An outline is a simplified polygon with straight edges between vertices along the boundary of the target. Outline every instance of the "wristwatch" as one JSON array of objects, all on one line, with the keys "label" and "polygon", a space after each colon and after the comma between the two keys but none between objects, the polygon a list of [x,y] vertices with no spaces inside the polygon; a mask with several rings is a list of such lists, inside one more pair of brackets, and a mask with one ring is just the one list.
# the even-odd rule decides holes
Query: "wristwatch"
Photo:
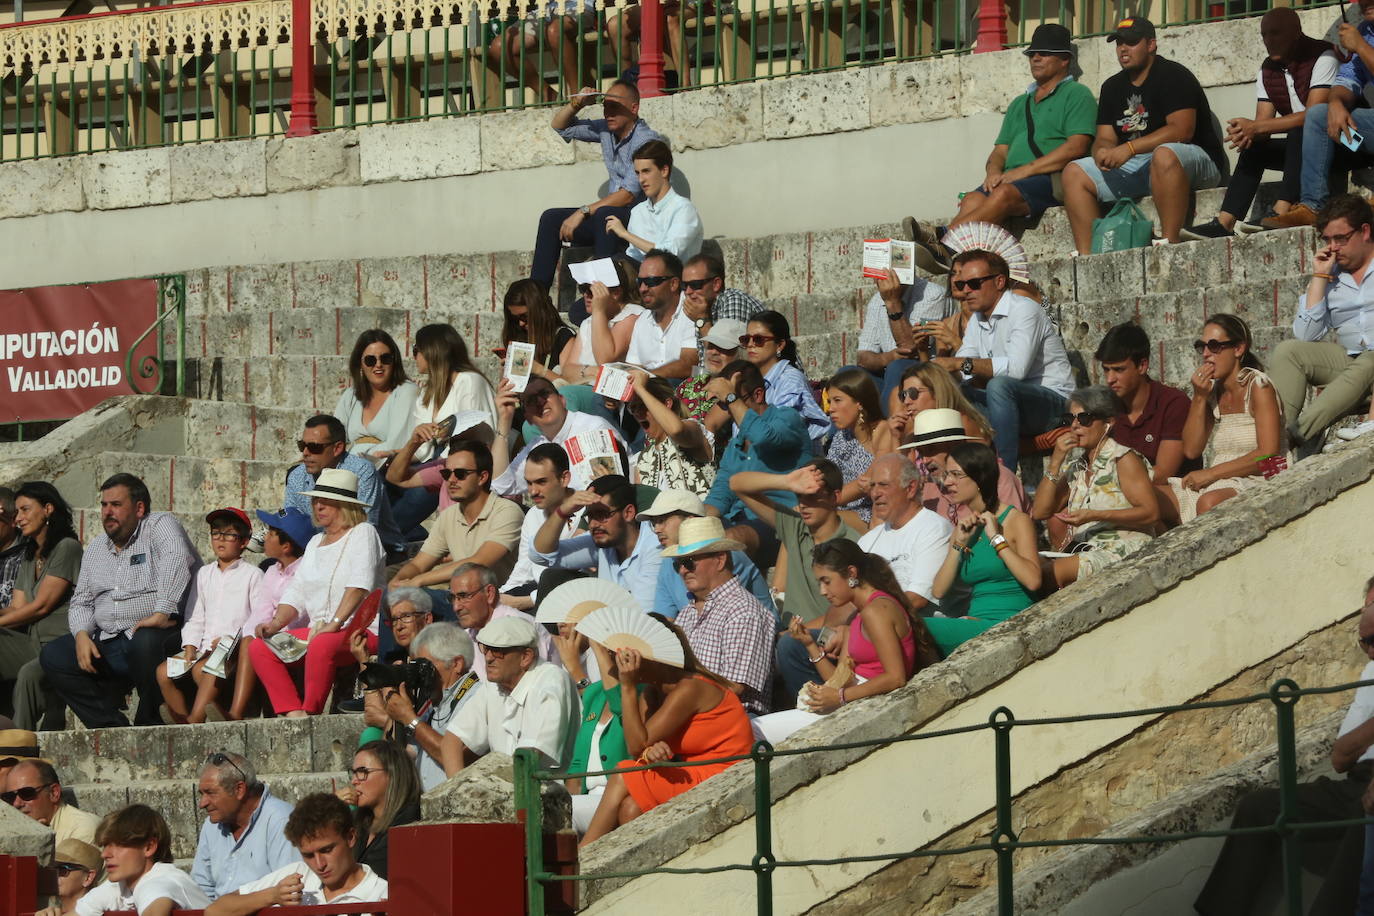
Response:
[{"label": "wristwatch", "polygon": [[590,685],[591,682],[589,678],[584,677],[576,682],[576,687],[579,691],[583,690]]},{"label": "wristwatch", "polygon": [[903,319],[905,317],[901,311],[897,311],[895,312],[888,312],[887,316],[890,321],[898,321]]},{"label": "wristwatch", "polygon": [[694,319],[694,325],[697,330],[701,330],[707,324],[707,320],[705,317]]},{"label": "wristwatch", "polygon": [[420,723],[420,719],[417,715],[409,724],[408,722],[407,728],[414,731]]},{"label": "wristwatch", "polygon": [[589,205],[584,205],[579,208],[581,214],[585,217],[591,216],[591,210]]},{"label": "wristwatch", "polygon": [[737,395],[734,393],[730,393],[725,399],[717,399],[716,404],[724,410],[729,411],[729,406],[737,400]]},{"label": "wristwatch", "polygon": [[960,367],[961,371],[964,375],[971,376],[973,375],[974,361],[972,357],[966,357],[962,362]]}]

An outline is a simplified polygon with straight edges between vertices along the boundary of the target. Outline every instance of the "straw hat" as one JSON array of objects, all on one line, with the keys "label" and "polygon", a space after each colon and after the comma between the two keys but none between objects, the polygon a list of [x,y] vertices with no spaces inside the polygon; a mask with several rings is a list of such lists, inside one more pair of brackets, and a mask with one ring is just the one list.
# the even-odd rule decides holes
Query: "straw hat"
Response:
[{"label": "straw hat", "polygon": [[683,557],[706,553],[726,552],[745,549],[745,545],[738,541],[725,536],[722,521],[716,517],[684,518],[679,530],[679,543],[665,549],[661,555],[665,557]]},{"label": "straw hat", "polygon": [[353,472],[340,468],[327,468],[321,472],[313,489],[305,491],[301,491],[300,495],[325,499],[337,502],[348,503],[370,508],[371,504],[358,499],[358,478]]}]

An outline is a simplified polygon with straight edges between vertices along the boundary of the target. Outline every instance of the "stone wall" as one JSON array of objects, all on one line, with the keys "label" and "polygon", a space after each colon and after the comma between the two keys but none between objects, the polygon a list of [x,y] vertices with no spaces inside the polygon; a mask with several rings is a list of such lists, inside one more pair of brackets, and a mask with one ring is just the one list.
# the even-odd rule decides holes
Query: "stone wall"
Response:
[{"label": "stone wall", "polygon": [[[549,111],[536,109],[331,132],[309,139],[219,142],[0,164],[0,246],[8,286],[95,280],[204,266],[526,248],[531,245],[535,216],[544,206],[582,203],[605,178],[596,146],[564,143],[548,127]],[[876,66],[693,90],[643,102],[644,118],[671,138],[710,235],[738,236],[896,220],[909,212],[938,218],[952,210],[954,190],[973,186],[1006,104],[1028,83],[1025,59],[1018,50]],[[1165,29],[1160,51],[1193,67],[1221,117],[1253,112],[1253,73],[1259,60],[1258,19]],[[1105,40],[1079,42],[1083,81],[1094,89],[1117,67]],[[1303,12],[1310,32],[1323,33],[1332,12]]]}]

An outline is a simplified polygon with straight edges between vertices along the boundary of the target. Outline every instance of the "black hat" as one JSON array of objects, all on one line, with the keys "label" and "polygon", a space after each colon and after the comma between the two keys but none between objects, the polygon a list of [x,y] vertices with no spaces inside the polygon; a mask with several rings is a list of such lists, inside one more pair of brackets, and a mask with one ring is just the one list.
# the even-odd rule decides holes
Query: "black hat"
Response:
[{"label": "black hat", "polygon": [[1074,53],[1070,31],[1065,27],[1056,23],[1043,23],[1035,29],[1029,44],[1023,53],[1028,56],[1037,52],[1070,55]]},{"label": "black hat", "polygon": [[1147,19],[1138,16],[1123,19],[1118,22],[1114,31],[1106,37],[1109,42],[1114,42],[1119,40],[1131,45],[1135,44],[1144,39],[1152,39],[1156,37],[1155,25]]}]

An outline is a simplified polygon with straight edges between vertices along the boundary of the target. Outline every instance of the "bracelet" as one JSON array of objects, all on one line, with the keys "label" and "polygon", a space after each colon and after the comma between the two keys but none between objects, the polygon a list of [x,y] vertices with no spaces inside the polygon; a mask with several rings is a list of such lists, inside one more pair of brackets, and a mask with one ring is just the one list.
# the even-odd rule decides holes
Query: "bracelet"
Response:
[{"label": "bracelet", "polygon": [[557,516],[565,521],[570,521],[575,513],[571,513],[565,514],[561,506],[554,511]]},{"label": "bracelet", "polygon": [[995,551],[1000,554],[1000,552],[1006,549],[1010,549],[1010,545],[1006,543],[995,544]]},{"label": "bracelet", "polygon": [[844,693],[845,688],[841,687],[842,688],[838,688],[838,694],[840,705],[845,705],[846,701]]},{"label": "bracelet", "polygon": [[419,717],[417,715],[407,726],[407,728],[414,731],[420,723]]},{"label": "bracelet", "polygon": [[1133,141],[1129,140],[1125,143],[1133,156],[1138,155],[1135,147],[1134,146]]},{"label": "bracelet", "polygon": [[1313,273],[1312,276],[1315,279],[1321,279],[1330,282],[1335,280],[1334,275],[1323,273]]},{"label": "bracelet", "polygon": [[990,539],[991,544],[996,548],[1000,548],[1004,546],[1009,546],[1005,537],[1005,536],[999,533]]},{"label": "bracelet", "polygon": [[1043,478],[1049,481],[1057,483],[1062,478],[1062,474],[1046,471],[1042,474]]},{"label": "bracelet", "polygon": [[814,658],[807,657],[810,664],[817,664],[825,658],[824,652],[823,651]]}]

